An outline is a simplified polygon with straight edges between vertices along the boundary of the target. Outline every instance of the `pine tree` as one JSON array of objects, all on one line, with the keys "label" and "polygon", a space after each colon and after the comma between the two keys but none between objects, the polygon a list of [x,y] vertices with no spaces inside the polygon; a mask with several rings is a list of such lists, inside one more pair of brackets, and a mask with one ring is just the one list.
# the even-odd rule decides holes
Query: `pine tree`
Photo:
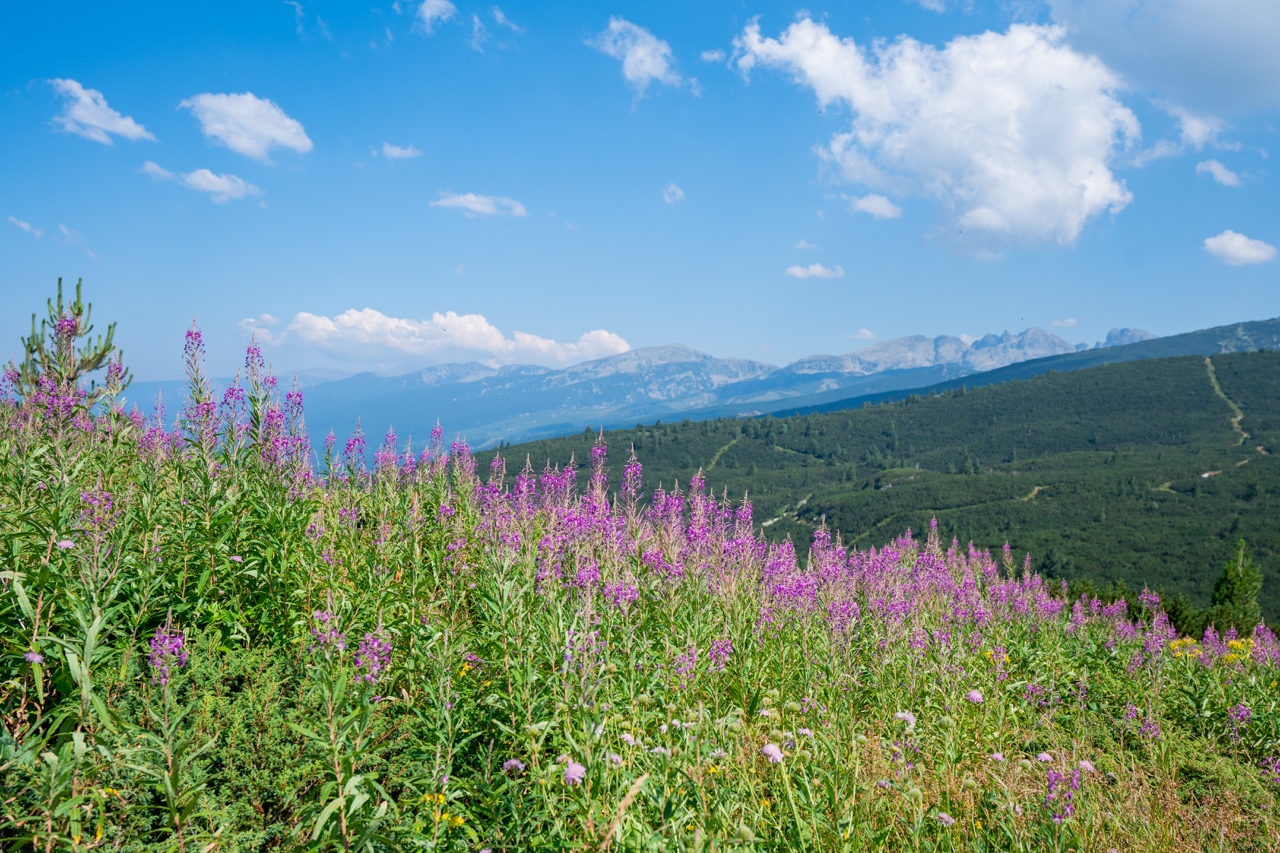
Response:
[{"label": "pine tree", "polygon": [[1220,632],[1232,627],[1243,634],[1250,634],[1262,620],[1261,609],[1258,600],[1262,585],[1262,574],[1247,552],[1245,540],[1241,539],[1237,544],[1236,555],[1225,567],[1215,586],[1207,622],[1214,625]]},{"label": "pine tree", "polygon": [[[106,387],[91,382],[87,391],[86,403],[91,406],[108,393],[113,396],[126,388],[131,380],[128,369],[123,366],[122,353],[114,344],[115,322],[108,325],[106,334],[90,340],[93,327],[91,320],[92,305],[82,301],[82,279],[77,281],[74,302],[64,303],[62,281],[59,277],[56,298],[47,301],[48,318],[41,321],[37,332],[37,315],[33,314],[31,335],[21,339],[24,357],[20,365],[11,365],[9,373],[16,392],[25,399],[37,393],[41,386],[41,378],[53,379],[58,387],[76,388],[86,375],[108,367]],[[84,346],[76,347],[79,339],[85,339]]]}]

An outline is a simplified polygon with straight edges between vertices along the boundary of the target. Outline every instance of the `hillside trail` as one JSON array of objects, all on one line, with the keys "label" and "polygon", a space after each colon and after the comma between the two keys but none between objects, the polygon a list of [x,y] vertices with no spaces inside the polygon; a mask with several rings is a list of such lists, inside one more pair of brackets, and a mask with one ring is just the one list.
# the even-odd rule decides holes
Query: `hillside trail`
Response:
[{"label": "hillside trail", "polygon": [[737,443],[742,438],[740,434],[717,450],[707,465],[705,470],[709,471],[713,470],[715,466],[725,452]]},{"label": "hillside trail", "polygon": [[[1206,357],[1205,362],[1210,383],[1216,395],[1224,401],[1234,414],[1230,422],[1233,430],[1239,435],[1237,446],[1244,446],[1245,442],[1251,438],[1250,434],[1242,428],[1241,423],[1245,415],[1240,407],[1225,394],[1218,380],[1215,367],[1210,356]],[[1253,448],[1259,455],[1269,455],[1263,444]],[[1237,467],[1246,463],[1248,459],[1237,463]]]}]

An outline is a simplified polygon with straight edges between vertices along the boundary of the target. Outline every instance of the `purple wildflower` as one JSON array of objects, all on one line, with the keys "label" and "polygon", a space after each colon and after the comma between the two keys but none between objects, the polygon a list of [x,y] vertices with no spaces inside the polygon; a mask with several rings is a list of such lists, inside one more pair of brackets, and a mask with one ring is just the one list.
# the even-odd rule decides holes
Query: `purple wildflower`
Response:
[{"label": "purple wildflower", "polygon": [[956,820],[947,813],[945,812],[938,812],[936,819],[944,826],[949,827],[955,824]]},{"label": "purple wildflower", "polygon": [[570,760],[567,764],[564,773],[564,782],[569,785],[577,785],[585,778],[586,770],[585,766],[575,761]]},{"label": "purple wildflower", "polygon": [[780,746],[773,743],[766,743],[760,752],[772,763],[781,763],[783,760],[783,754]]},{"label": "purple wildflower", "polygon": [[966,698],[970,703],[979,704],[983,702],[983,697],[980,691],[976,689],[972,689],[966,694]]},{"label": "purple wildflower", "polygon": [[503,773],[514,774],[522,773],[525,769],[525,765],[520,760],[513,758],[504,762],[502,766]]},{"label": "purple wildflower", "polygon": [[184,647],[185,637],[182,631],[174,631],[167,625],[157,629],[150,642],[151,650],[148,661],[153,670],[152,683],[163,686],[169,683],[172,667],[184,667],[187,661],[187,653]]},{"label": "purple wildflower", "polygon": [[30,650],[25,653],[24,657],[26,661],[32,664],[42,664],[44,661],[44,657],[38,652],[34,650]]},{"label": "purple wildflower", "polygon": [[56,543],[58,548],[65,550],[74,547],[74,542],[69,539],[60,540]]},{"label": "purple wildflower", "polygon": [[380,631],[376,633],[366,633],[354,657],[354,661],[357,671],[357,678],[368,683],[373,683],[389,666],[391,650],[391,643]]}]

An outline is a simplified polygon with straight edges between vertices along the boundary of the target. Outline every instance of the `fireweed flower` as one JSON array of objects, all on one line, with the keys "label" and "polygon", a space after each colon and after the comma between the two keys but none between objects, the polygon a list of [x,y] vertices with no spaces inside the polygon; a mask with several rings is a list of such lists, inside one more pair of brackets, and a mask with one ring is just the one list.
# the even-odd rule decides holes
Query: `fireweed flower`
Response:
[{"label": "fireweed flower", "polygon": [[153,670],[152,683],[163,686],[169,683],[172,667],[184,667],[187,661],[187,653],[184,647],[185,637],[182,631],[174,631],[167,625],[157,630],[150,642],[151,650],[148,661]]},{"label": "fireweed flower", "polygon": [[380,631],[375,633],[366,633],[354,657],[354,661],[357,671],[357,679],[369,683],[375,683],[378,678],[389,666],[391,651],[391,643]]},{"label": "fireweed flower", "polygon": [[979,704],[983,702],[983,697],[980,691],[976,689],[972,689],[966,694],[966,698],[970,703]]},{"label": "fireweed flower", "polygon": [[766,743],[760,752],[772,763],[781,763],[783,760],[783,754],[781,748],[777,744],[771,743]]},{"label": "fireweed flower", "polygon": [[564,782],[569,785],[576,785],[582,782],[586,773],[586,766],[571,760],[567,764],[564,773]]},{"label": "fireweed flower", "polygon": [[309,651],[322,650],[332,648],[339,652],[346,650],[345,634],[338,631],[334,619],[334,614],[330,611],[318,610],[313,613],[313,625],[310,631],[313,641],[309,647]]}]

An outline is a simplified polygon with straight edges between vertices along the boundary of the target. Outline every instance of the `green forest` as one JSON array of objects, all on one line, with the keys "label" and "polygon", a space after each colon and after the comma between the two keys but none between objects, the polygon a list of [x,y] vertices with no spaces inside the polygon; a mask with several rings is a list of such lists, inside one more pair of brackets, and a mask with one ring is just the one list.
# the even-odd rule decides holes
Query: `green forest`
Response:
[{"label": "green forest", "polygon": [[[1280,353],[1254,352],[1144,360],[1048,375],[982,388],[966,388],[847,410],[805,415],[643,425],[604,433],[616,478],[631,447],[643,465],[646,486],[684,484],[701,468],[709,486],[738,500],[749,492],[757,525],[772,541],[790,536],[801,549],[824,522],[849,544],[867,547],[906,529],[921,530],[936,516],[943,538],[993,549],[1008,543],[1020,555],[1028,552],[1037,571],[1107,595],[1149,586],[1167,596],[1183,595],[1195,608],[1209,605],[1215,584],[1242,538],[1263,572],[1262,609],[1268,621],[1280,619],[1280,528],[1280,462],[1275,451],[1280,435]],[[574,436],[503,447],[480,454],[484,463],[498,452],[516,469],[528,458],[535,467],[585,461],[599,435],[589,429]]]}]

